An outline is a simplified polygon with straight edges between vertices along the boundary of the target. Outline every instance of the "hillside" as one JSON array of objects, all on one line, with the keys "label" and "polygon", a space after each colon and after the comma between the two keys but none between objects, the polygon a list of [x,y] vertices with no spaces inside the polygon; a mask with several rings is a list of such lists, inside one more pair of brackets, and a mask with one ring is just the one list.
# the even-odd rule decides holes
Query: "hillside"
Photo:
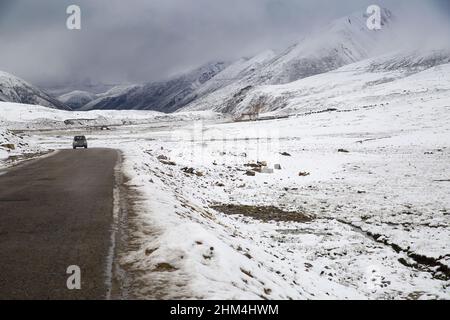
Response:
[{"label": "hillside", "polygon": [[0,101],[7,102],[11,102],[27,104],[40,105],[51,108],[67,110],[71,110],[68,106],[36,87],[17,77],[8,73],[0,71]]}]

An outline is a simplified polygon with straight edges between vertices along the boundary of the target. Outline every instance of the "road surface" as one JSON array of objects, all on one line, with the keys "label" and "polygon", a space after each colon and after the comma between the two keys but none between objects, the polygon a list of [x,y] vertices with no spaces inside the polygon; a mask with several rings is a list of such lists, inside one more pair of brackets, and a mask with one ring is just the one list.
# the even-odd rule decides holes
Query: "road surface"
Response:
[{"label": "road surface", "polygon": [[[118,158],[117,151],[109,149],[79,149],[77,150],[62,150],[51,156],[15,168],[0,176],[0,300],[5,299],[103,299],[107,297],[108,287],[108,261],[111,244],[111,234],[113,219],[113,206],[114,168]],[[72,265],[79,266],[81,271],[81,290],[69,290],[66,283],[71,274],[66,274],[67,268]]]}]

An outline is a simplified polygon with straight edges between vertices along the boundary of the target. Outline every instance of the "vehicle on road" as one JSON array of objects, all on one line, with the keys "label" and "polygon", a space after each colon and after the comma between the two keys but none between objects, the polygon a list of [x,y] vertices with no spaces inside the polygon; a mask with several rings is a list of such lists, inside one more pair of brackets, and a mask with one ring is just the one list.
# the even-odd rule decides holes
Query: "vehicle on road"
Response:
[{"label": "vehicle on road", "polygon": [[83,148],[87,149],[88,147],[88,145],[87,140],[85,136],[75,136],[73,140],[73,149],[79,148]]}]

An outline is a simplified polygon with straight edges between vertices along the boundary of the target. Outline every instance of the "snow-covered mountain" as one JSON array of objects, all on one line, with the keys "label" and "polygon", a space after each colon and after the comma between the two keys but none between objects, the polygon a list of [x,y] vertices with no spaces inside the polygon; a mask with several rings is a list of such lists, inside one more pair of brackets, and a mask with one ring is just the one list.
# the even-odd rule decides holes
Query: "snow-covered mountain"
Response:
[{"label": "snow-covered mountain", "polygon": [[338,69],[281,85],[267,85],[259,86],[248,92],[243,99],[234,105],[232,112],[238,114],[246,111],[253,106],[258,105],[261,112],[271,112],[279,115],[294,114],[302,114],[333,109],[340,110],[348,110],[373,106],[377,106],[397,101],[402,102],[409,100],[426,99],[444,93],[450,94],[449,79],[445,74],[449,70],[450,62],[450,51],[444,50],[422,52],[418,51],[409,53],[399,52],[384,55],[347,65]]},{"label": "snow-covered mountain", "polygon": [[22,103],[27,104],[40,105],[51,108],[68,110],[70,109],[67,105],[52,97],[43,91],[35,87],[23,80],[15,76],[5,72],[0,71],[0,101]]},{"label": "snow-covered mountain", "polygon": [[107,83],[100,81],[96,81],[89,78],[83,79],[67,79],[64,81],[56,83],[44,85],[40,88],[55,97],[59,97],[70,93],[79,91],[97,95],[98,94],[104,93],[121,84],[119,83]]},{"label": "snow-covered mountain", "polygon": [[366,27],[367,16],[364,12],[354,14],[335,20],[323,28],[302,39],[297,43],[249,72],[242,74],[239,78],[211,94],[192,102],[189,106],[185,107],[186,110],[200,110],[211,109],[223,112],[233,112],[236,105],[242,102],[248,93],[259,85],[284,84],[337,69],[343,66],[369,58],[378,54],[384,43],[391,41],[395,34],[392,30],[396,20],[388,9],[382,9],[382,21],[383,27],[381,31],[371,31]]},{"label": "snow-covered mountain", "polygon": [[348,16],[335,20],[328,25],[303,39],[283,52],[270,63],[250,77],[259,83],[270,84],[282,84],[287,83],[332,70],[342,66],[362,60],[372,56],[377,53],[380,47],[392,30],[393,16],[389,10],[385,9],[382,12],[383,21],[382,19],[383,27],[381,31],[371,31],[366,27],[367,15],[363,13],[354,13]]},{"label": "snow-covered mountain", "polygon": [[95,94],[89,92],[76,90],[60,96],[59,95],[58,100],[59,100],[74,110],[78,109],[82,107],[93,100],[97,97]]},{"label": "snow-covered mountain", "polygon": [[250,58],[243,58],[233,63],[218,62],[210,63],[192,71],[168,80],[140,85],[117,86],[103,94],[90,94],[86,92],[72,92],[61,97],[62,101],[81,110],[104,109],[139,109],[160,111],[164,112],[210,110],[223,113],[240,114],[258,105],[265,112],[279,111],[284,108],[283,113],[320,109],[324,105],[340,105],[334,100],[340,95],[352,99],[352,94],[384,83],[396,81],[439,65],[449,63],[449,50],[414,52],[408,51],[391,53],[391,44],[396,41],[396,32],[397,22],[393,14],[387,9],[382,9],[382,29],[378,31],[369,30],[366,25],[368,16],[363,12],[354,13],[334,21],[303,38],[294,45],[279,53],[268,50]]},{"label": "snow-covered mountain", "polygon": [[[337,20],[303,39],[283,52],[276,54],[272,51],[266,51],[251,58],[244,58],[230,64],[222,62],[211,63],[180,76],[166,81],[154,82],[143,85],[121,86],[98,96],[83,106],[81,110],[102,109],[142,109],[172,112],[187,106],[188,110],[199,110],[212,109],[224,112],[233,112],[234,106],[242,101],[247,93],[257,86],[271,84],[283,84],[332,70],[370,57],[375,54],[376,50],[381,44],[391,28],[394,18],[389,10],[384,9],[382,13],[383,21],[383,31],[370,31],[366,25],[367,17],[365,13],[355,13]],[[83,100],[78,96],[75,100]]]},{"label": "snow-covered mountain", "polygon": [[229,63],[223,62],[213,62],[205,65],[192,71],[166,81],[154,82],[143,85],[122,86],[114,88],[108,92],[100,96],[83,107],[82,110],[103,109],[131,109],[152,110],[166,112],[172,112],[186,105],[197,97],[193,93],[204,84],[227,67]]}]

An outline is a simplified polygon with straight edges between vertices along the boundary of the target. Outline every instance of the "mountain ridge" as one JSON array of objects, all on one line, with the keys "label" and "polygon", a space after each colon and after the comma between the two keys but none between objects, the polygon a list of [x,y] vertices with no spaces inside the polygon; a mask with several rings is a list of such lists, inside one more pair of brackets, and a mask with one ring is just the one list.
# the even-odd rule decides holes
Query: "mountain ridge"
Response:
[{"label": "mountain ridge", "polygon": [[11,102],[27,104],[40,105],[51,108],[66,110],[71,110],[71,108],[42,90],[30,84],[24,80],[16,76],[6,72],[0,71],[0,101],[7,102]]},{"label": "mountain ridge", "polygon": [[[85,105],[81,110],[102,109],[148,109],[166,112],[173,112],[184,108],[195,109],[216,108],[217,101],[228,100],[228,107],[222,109],[223,112],[231,112],[235,104],[241,101],[242,97],[255,86],[271,84],[283,84],[339,68],[344,65],[365,59],[371,56],[372,49],[386,32],[375,32],[368,30],[365,24],[367,18],[365,13],[355,13],[335,20],[317,32],[303,38],[297,43],[278,54],[270,50],[265,51],[250,58],[243,58],[228,64],[220,70],[209,77],[204,82],[188,84],[183,80],[183,76],[166,81],[146,84],[119,95],[106,95]],[[383,28],[389,29],[394,15],[388,10],[384,8],[382,12],[383,22]],[[183,83],[182,87],[177,83]],[[163,99],[157,97],[162,95]]]},{"label": "mountain ridge", "polygon": [[117,87],[102,95],[81,108],[81,110],[104,109],[102,110],[115,109],[134,109],[159,111],[169,113],[177,110],[197,97],[191,95],[201,86],[229,65],[229,63],[220,61],[206,64],[189,72],[173,78],[167,81],[153,82],[141,85],[126,86],[121,88]]}]

